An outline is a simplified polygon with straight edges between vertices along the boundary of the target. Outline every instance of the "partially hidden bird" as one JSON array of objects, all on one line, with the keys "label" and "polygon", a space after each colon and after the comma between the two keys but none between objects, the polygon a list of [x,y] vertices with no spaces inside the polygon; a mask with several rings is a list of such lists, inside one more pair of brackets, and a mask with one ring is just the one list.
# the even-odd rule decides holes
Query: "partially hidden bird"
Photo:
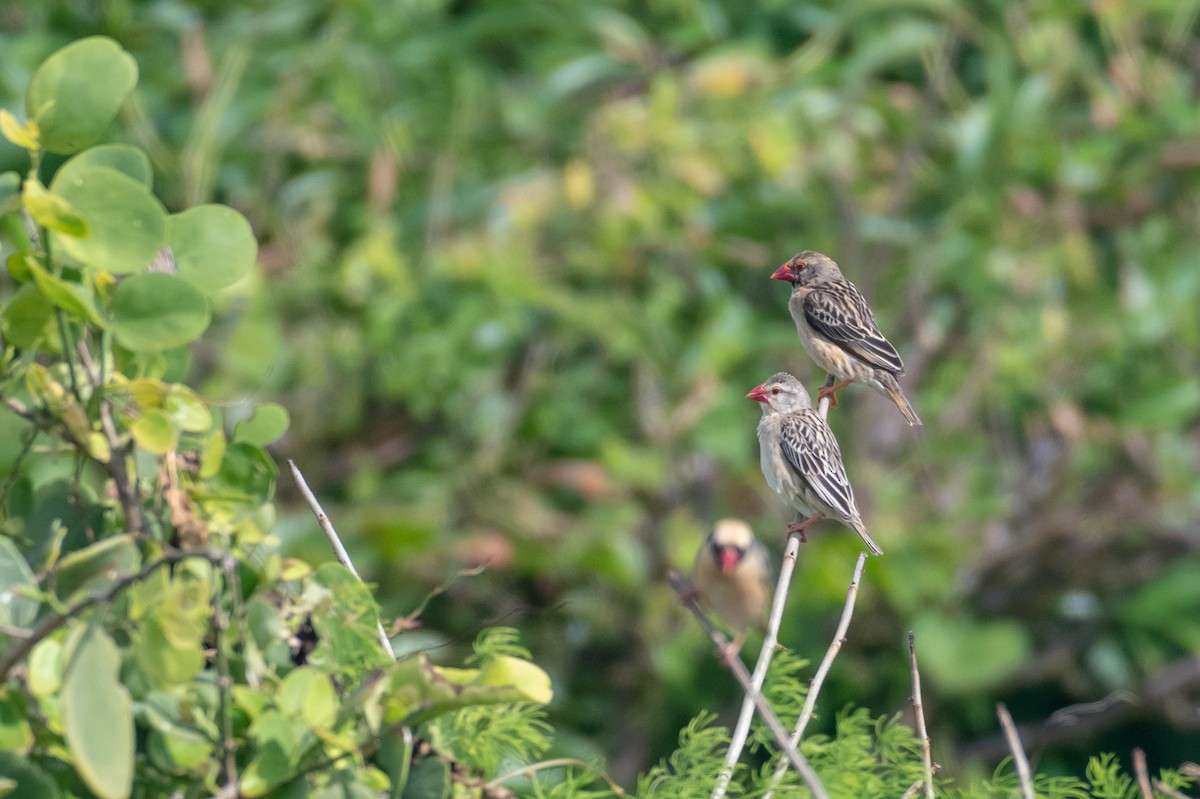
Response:
[{"label": "partially hidden bird", "polygon": [[740,519],[721,519],[697,552],[692,572],[692,584],[702,604],[718,616],[735,635],[729,652],[739,652],[749,629],[764,620],[771,596],[770,579],[771,566],[768,551],[755,537],[749,525]]},{"label": "partially hidden bird", "polygon": [[922,426],[922,421],[900,387],[897,377],[904,373],[904,365],[896,349],[882,334],[866,301],[856,287],[844,277],[837,264],[826,255],[813,251],[802,251],[778,268],[770,278],[791,283],[793,288],[789,303],[789,311],[795,323],[802,345],[813,360],[830,375],[818,393],[820,397],[830,396],[833,408],[837,405],[835,393],[851,382],[863,382],[891,399],[911,426]]},{"label": "partially hidden bird", "polygon": [[856,504],[837,441],[827,423],[813,407],[807,390],[793,375],[778,373],[745,395],[761,405],[762,417],[757,427],[761,469],[768,485],[805,519],[788,525],[788,534],[799,533],[803,537],[806,529],[821,518],[830,517],[856,530],[872,554],[880,555],[882,551],[869,535]]}]

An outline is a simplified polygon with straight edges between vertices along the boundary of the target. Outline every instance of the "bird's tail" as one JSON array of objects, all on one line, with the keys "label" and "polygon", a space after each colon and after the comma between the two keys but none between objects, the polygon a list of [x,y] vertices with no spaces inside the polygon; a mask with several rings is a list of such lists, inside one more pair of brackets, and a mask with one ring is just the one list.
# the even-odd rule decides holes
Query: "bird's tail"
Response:
[{"label": "bird's tail", "polygon": [[853,527],[873,555],[882,555],[883,551],[870,536],[866,529],[865,525],[860,518],[853,520]]},{"label": "bird's tail", "polygon": [[923,423],[912,405],[905,396],[895,376],[890,373],[879,371],[878,374],[880,385],[884,392],[893,402],[904,416],[910,426],[922,426]]}]

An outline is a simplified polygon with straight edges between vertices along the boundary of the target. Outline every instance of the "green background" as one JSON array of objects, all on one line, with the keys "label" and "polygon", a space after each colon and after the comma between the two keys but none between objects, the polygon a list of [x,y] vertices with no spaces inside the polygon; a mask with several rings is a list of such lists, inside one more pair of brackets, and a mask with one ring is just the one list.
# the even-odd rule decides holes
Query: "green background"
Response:
[{"label": "green background", "polygon": [[[481,627],[514,624],[557,688],[550,714],[563,752],[601,754],[623,782],[671,749],[680,726],[703,707],[729,711],[738,691],[661,579],[667,565],[685,566],[716,517],[744,516],[778,556],[785,513],[757,472],[756,409],[743,393],[781,368],[815,386],[822,377],[801,350],[772,270],[800,248],[829,252],[863,291],[909,367],[904,383],[927,426],[912,432],[888,402],[856,385],[831,417],[870,531],[888,554],[869,561],[850,637],[823,693],[817,731],[851,701],[883,713],[908,711],[907,630],[916,629],[935,758],[956,773],[990,766],[1008,751],[997,735],[994,702],[1009,704],[1042,771],[1080,771],[1087,753],[1146,748],[1152,771],[1197,756],[1200,631],[1200,238],[1197,2],[625,2],[147,2],[0,2],[0,104],[16,112],[32,71],[52,50],[85,35],[112,35],[138,60],[141,81],[113,134],[148,151],[169,211],[218,200],[247,215],[262,246],[255,275],[218,295],[215,326],[192,353],[191,378],[235,419],[254,400],[280,402],[292,423],[275,454],[299,461],[390,617],[411,613],[440,586],[400,648],[459,663]],[[780,641],[816,661],[827,646],[859,545],[853,533],[827,522],[803,549]],[[288,551],[329,558],[311,517],[284,481],[277,534]],[[0,170],[27,168],[21,151],[0,141]]]}]

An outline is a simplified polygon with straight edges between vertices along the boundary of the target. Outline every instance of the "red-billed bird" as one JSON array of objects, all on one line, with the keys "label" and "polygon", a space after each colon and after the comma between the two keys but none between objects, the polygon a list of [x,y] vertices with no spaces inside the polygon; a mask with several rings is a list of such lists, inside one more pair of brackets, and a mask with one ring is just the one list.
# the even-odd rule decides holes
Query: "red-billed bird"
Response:
[{"label": "red-billed bird", "polygon": [[749,525],[739,519],[724,519],[717,522],[712,533],[705,540],[697,553],[692,572],[692,582],[701,602],[721,619],[736,636],[729,650],[735,653],[740,650],[749,628],[763,620],[770,601],[770,558],[765,548],[755,537]]},{"label": "red-billed bird", "polygon": [[858,289],[843,276],[837,264],[827,256],[813,251],[805,251],[796,255],[772,274],[770,278],[790,282],[793,288],[788,307],[803,346],[813,360],[830,375],[818,393],[820,397],[829,396],[836,408],[835,392],[851,382],[858,381],[868,384],[891,399],[911,426],[923,425],[920,418],[904,394],[896,378],[904,373],[903,362],[895,348],[879,331],[872,312]]},{"label": "red-billed bird", "polygon": [[794,522],[788,525],[788,533],[803,533],[811,524],[824,517],[833,518],[854,529],[874,555],[883,553],[868,533],[856,504],[836,439],[825,421],[812,406],[808,392],[793,375],[778,373],[752,390],[745,396],[761,404],[762,416],[757,428],[762,472],[769,486],[805,518],[804,522]]}]

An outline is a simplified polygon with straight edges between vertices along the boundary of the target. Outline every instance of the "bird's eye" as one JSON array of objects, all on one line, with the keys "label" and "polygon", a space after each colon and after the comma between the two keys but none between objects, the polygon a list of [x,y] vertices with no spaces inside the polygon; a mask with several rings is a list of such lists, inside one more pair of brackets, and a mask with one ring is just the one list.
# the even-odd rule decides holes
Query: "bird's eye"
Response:
[{"label": "bird's eye", "polygon": [[781,388],[777,386],[776,386],[771,389],[771,394],[776,395],[780,394],[781,390]]}]

